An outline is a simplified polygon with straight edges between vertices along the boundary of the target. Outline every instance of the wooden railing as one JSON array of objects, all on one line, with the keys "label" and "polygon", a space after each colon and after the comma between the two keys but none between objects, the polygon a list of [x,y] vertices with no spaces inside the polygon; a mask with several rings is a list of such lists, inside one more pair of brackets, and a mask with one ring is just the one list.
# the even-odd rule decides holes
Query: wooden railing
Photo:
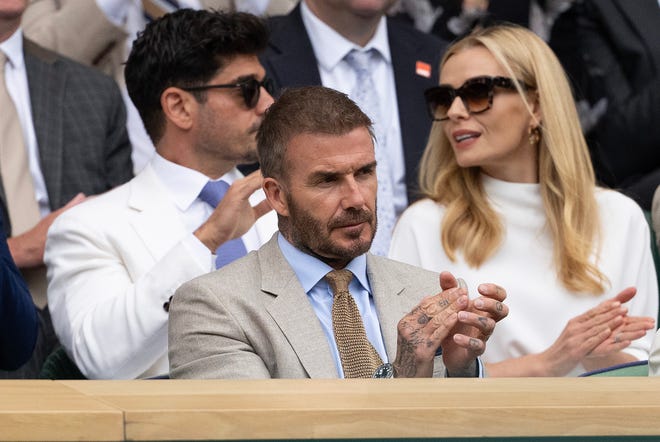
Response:
[{"label": "wooden railing", "polygon": [[0,381],[0,440],[141,440],[411,438],[582,436],[625,436],[660,435],[660,378],[522,378],[516,379],[330,380],[198,381],[160,380],[120,381]]}]

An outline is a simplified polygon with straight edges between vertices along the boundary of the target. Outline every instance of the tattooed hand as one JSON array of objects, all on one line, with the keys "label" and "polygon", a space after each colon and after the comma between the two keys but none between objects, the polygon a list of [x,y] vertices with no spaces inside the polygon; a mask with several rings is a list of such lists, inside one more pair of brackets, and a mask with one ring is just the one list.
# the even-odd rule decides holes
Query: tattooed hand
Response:
[{"label": "tattooed hand", "polygon": [[[455,377],[474,377],[476,373],[476,358],[484,352],[486,347],[486,342],[494,331],[496,323],[508,315],[508,308],[503,302],[506,297],[506,290],[494,284],[481,284],[476,288],[481,296],[469,301],[468,307],[463,311],[458,312],[458,321],[448,335],[441,343],[443,350],[443,360],[450,376]],[[440,283],[442,288],[457,286],[457,282],[449,272],[443,272],[440,276]]]},{"label": "tattooed hand", "polygon": [[[463,350],[463,346],[467,346],[469,350],[463,355],[449,357],[454,365],[448,367],[451,374],[458,364],[463,368],[467,365],[474,364],[476,356],[483,352],[483,343],[478,337],[488,335],[494,324],[494,319],[485,318],[486,324],[478,319],[479,315],[467,311],[470,307],[466,289],[458,287],[456,280],[449,272],[444,272],[439,275],[442,292],[425,298],[412,311],[402,318],[397,327],[398,334],[397,353],[394,363],[395,377],[429,377],[433,375],[433,359],[441,343],[456,340],[456,343],[449,346],[449,353],[457,353],[458,349]],[[468,353],[472,355],[469,362],[464,361]],[[458,330],[465,334],[454,336]],[[476,327],[481,334],[471,331]]]}]

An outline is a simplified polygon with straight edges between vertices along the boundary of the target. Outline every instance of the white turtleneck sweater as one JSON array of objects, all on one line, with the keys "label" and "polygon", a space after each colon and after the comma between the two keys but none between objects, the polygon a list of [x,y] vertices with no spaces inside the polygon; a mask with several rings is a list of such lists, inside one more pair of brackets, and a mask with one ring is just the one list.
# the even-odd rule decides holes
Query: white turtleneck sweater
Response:
[{"label": "white turtleneck sweater", "polygon": [[[650,245],[650,231],[642,211],[631,199],[617,192],[598,188],[595,192],[601,219],[603,240],[597,266],[609,278],[610,286],[603,295],[576,294],[567,290],[559,281],[552,260],[552,240],[545,226],[546,217],[543,208],[539,185],[505,182],[483,175],[483,183],[490,202],[501,217],[505,230],[503,241],[497,252],[478,269],[469,267],[459,251],[456,262],[451,262],[442,248],[440,237],[440,225],[446,208],[426,198],[410,206],[402,215],[395,229],[390,251],[391,258],[435,271],[447,270],[466,281],[471,298],[478,297],[477,287],[480,283],[493,282],[507,290],[506,303],[510,310],[508,317],[498,323],[482,358],[484,362],[495,362],[541,352],[549,347],[557,338],[569,320],[630,286],[637,287],[637,295],[627,303],[629,315],[658,317],[658,287]],[[649,331],[644,338],[635,341],[624,351],[641,360],[647,359],[655,331]],[[585,371],[581,364],[568,375],[573,376]]]}]

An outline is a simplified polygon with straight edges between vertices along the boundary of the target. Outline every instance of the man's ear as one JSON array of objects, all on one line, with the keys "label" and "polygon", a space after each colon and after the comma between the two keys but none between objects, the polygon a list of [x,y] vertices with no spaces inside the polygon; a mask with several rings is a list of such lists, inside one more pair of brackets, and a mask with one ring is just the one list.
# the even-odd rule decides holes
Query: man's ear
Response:
[{"label": "man's ear", "polygon": [[263,179],[262,187],[265,193],[267,199],[273,209],[281,216],[289,216],[289,209],[286,196],[286,188],[277,180],[271,177],[268,177]]},{"label": "man's ear", "polygon": [[171,123],[183,130],[189,130],[193,125],[195,114],[199,105],[192,94],[176,87],[168,87],[161,95],[161,106],[166,117]]}]

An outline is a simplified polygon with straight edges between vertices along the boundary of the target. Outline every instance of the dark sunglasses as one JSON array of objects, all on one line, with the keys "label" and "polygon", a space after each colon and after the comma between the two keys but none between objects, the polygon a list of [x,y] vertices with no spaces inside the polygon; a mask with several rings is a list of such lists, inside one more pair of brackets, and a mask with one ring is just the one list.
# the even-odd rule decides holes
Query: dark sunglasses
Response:
[{"label": "dark sunglasses", "polygon": [[261,88],[263,87],[270,95],[274,95],[274,86],[271,80],[266,76],[262,81],[258,81],[254,77],[237,83],[227,84],[214,84],[201,86],[187,87],[180,88],[189,92],[196,91],[200,91],[212,89],[237,88],[240,88],[245,104],[249,110],[255,107],[259,101]]},{"label": "dark sunglasses", "polygon": [[[448,119],[448,112],[456,97],[460,97],[468,113],[473,114],[481,113],[491,108],[493,102],[494,90],[495,87],[512,90],[516,89],[514,80],[505,77],[495,76],[497,77],[481,76],[466,80],[457,90],[447,85],[442,85],[431,88],[425,91],[425,97],[429,114],[433,121],[443,121]],[[518,80],[518,83],[524,88],[529,88],[524,83]]]}]

